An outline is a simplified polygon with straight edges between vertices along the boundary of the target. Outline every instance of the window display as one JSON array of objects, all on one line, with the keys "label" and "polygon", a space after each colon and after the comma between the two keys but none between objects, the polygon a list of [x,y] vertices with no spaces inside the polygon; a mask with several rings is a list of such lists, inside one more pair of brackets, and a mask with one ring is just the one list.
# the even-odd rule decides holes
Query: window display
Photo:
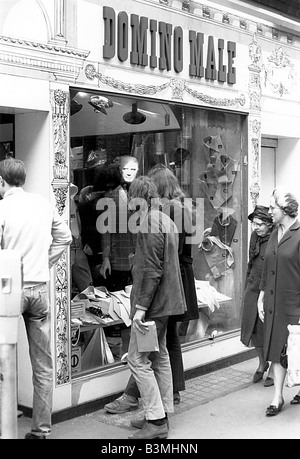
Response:
[{"label": "window display", "polygon": [[[124,160],[135,166],[134,175],[146,175],[154,165],[161,164],[170,169],[178,179],[187,199],[191,199],[196,206],[195,233],[191,238],[194,274],[200,318],[178,324],[182,346],[188,346],[196,340],[211,339],[239,328],[240,307],[243,284],[243,245],[248,243],[242,239],[242,185],[241,168],[242,146],[245,141],[243,131],[244,117],[239,114],[171,103],[159,102],[75,89],[70,92],[71,105],[70,132],[70,182],[79,190],[75,196],[80,220],[82,261],[89,266],[91,281],[83,284],[78,281],[78,273],[87,274],[86,268],[72,269],[73,278],[72,295],[72,365],[74,377],[101,367],[126,361],[130,330],[130,322],[128,318],[131,280],[130,268],[134,255],[134,247],[129,248],[128,243],[114,242],[108,247],[107,240],[113,241],[112,235],[99,229],[105,222],[107,209],[100,200],[118,194],[125,219],[118,217],[114,233],[118,232],[121,219],[127,226],[130,215],[127,205],[127,190],[131,180],[124,180]],[[125,266],[117,249],[127,248],[126,276],[119,275],[120,266]]]}]

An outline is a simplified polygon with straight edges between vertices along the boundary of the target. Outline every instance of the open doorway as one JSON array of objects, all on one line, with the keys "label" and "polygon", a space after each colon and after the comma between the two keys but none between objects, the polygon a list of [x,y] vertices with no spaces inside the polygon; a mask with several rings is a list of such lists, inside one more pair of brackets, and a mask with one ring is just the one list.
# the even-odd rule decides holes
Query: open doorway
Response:
[{"label": "open doorway", "polygon": [[276,152],[278,145],[278,140],[270,138],[262,138],[261,145],[261,189],[260,193],[259,204],[267,206],[269,205],[270,197],[273,191],[276,186]]}]

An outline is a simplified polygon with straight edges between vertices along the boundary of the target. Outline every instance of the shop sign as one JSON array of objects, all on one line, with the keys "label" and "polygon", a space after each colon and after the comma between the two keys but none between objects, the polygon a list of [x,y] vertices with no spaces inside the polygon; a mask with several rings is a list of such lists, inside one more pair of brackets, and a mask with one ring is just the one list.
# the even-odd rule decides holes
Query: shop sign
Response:
[{"label": "shop sign", "polygon": [[[112,7],[103,6],[104,36],[103,59],[111,59],[117,57],[121,63],[130,60],[130,64],[153,69],[157,68],[162,71],[168,71],[172,69],[177,73],[182,72],[184,65],[184,34],[181,26],[174,26],[168,23],[133,14],[128,15],[124,10],[117,14]],[[217,81],[221,83],[227,82],[232,85],[236,83],[236,69],[233,64],[236,56],[236,43],[202,33],[201,31],[189,30],[188,36],[189,46],[189,75],[196,78]],[[150,44],[150,56],[148,52],[148,40]],[[131,35],[131,45],[129,48],[129,35]],[[159,55],[156,51],[159,47]]]}]

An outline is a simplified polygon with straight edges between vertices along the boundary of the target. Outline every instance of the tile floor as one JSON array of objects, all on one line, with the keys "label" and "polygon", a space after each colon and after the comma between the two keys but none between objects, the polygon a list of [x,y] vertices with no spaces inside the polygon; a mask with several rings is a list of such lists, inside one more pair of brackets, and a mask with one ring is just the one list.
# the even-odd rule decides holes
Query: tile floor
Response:
[{"label": "tile floor", "polygon": [[[190,408],[210,402],[210,401],[246,387],[252,384],[253,368],[253,359],[241,363],[190,379],[186,381],[186,390],[181,392],[181,400],[180,404],[175,406],[175,410],[174,415],[190,409]],[[130,427],[130,423],[131,419],[139,418],[144,415],[141,407],[139,409],[131,412],[118,415],[109,414],[103,409],[91,413],[87,415],[94,420],[108,424],[123,427]]]}]

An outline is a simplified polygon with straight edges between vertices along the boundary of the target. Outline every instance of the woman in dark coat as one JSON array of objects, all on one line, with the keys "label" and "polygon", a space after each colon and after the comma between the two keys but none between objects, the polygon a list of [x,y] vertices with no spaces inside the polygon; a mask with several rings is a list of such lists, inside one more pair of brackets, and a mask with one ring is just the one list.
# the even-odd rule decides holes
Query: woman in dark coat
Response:
[{"label": "woman in dark coat", "polygon": [[[297,218],[298,212],[298,202],[292,194],[277,187],[271,197],[269,211],[277,228],[271,234],[266,252],[262,279],[260,285],[260,293],[258,301],[258,308],[259,316],[264,323],[265,329],[264,351],[266,360],[272,362],[272,366],[274,381],[274,395],[271,405],[267,407],[266,416],[276,416],[281,410],[284,403],[283,394],[283,387],[286,374],[286,370],[281,364],[281,354],[287,342],[288,334],[287,325],[300,324],[300,223]],[[291,403],[296,404],[300,403],[300,390]]]},{"label": "woman in dark coat", "polygon": [[[268,241],[273,228],[272,218],[268,213],[269,208],[258,204],[248,218],[252,222],[253,230],[250,240],[249,251],[249,258],[246,276],[243,303],[241,323],[241,342],[246,346],[253,346],[256,350],[259,360],[259,365],[253,377],[253,382],[256,383],[262,380],[264,372],[268,369],[268,364],[265,359],[263,345],[264,338],[263,333],[263,323],[258,315],[257,306],[257,302],[259,294],[259,286],[261,279],[262,272],[265,254]],[[267,376],[265,384],[267,386],[273,384],[273,379]]]}]

